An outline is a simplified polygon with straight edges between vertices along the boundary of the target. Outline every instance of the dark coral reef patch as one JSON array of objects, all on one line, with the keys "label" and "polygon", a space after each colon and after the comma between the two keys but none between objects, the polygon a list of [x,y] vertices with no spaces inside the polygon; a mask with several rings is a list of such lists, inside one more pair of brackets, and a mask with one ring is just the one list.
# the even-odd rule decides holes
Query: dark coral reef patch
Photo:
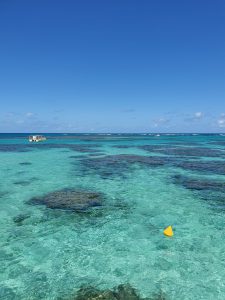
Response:
[{"label": "dark coral reef patch", "polygon": [[186,170],[202,173],[225,175],[225,161],[220,159],[221,160],[201,160],[195,157],[191,157],[191,159],[181,156],[177,157],[171,156],[147,156],[127,154],[120,154],[116,155],[109,155],[98,157],[81,157],[80,163],[81,165],[82,175],[90,174],[91,172],[97,174],[101,177],[105,179],[116,176],[126,177],[126,172],[130,171],[132,166],[137,165],[145,166],[150,168],[163,166],[172,167],[177,167]]},{"label": "dark coral reef patch", "polygon": [[211,208],[215,209],[219,209],[219,211],[224,210],[225,208],[225,183],[221,180],[214,180],[212,179],[191,177],[182,175],[175,175],[173,179],[174,183],[182,186],[187,189],[191,190],[201,199],[207,201]]},{"label": "dark coral reef patch", "polygon": [[204,190],[208,190],[220,192],[224,192],[225,194],[225,182],[221,181],[216,181],[211,179],[199,178],[193,178],[181,175],[175,175],[174,178],[174,183],[179,184],[180,184],[186,188],[192,190],[197,190],[199,191]]},{"label": "dark coral reef patch", "polygon": [[165,157],[153,156],[129,155],[109,155],[101,157],[91,158],[85,158],[80,161],[83,174],[94,172],[103,178],[107,178],[115,176],[124,176],[127,171],[129,171],[131,166],[138,164],[143,166],[154,167],[159,167],[169,162],[169,158]]},{"label": "dark coral reef patch", "polygon": [[19,226],[23,225],[23,223],[26,219],[30,218],[30,215],[28,214],[20,214],[16,216],[13,218],[14,223],[18,225]]},{"label": "dark coral reef patch", "polygon": [[63,189],[63,190],[52,192],[44,196],[40,197],[35,197],[29,200],[27,204],[40,205],[44,205],[51,209],[59,209],[68,211],[83,212],[87,211],[91,208],[101,206],[104,198],[101,193],[86,191],[67,189]]},{"label": "dark coral reef patch", "polygon": [[204,147],[185,147],[179,146],[179,147],[171,145],[165,144],[161,145],[148,145],[140,146],[139,148],[149,152],[161,153],[161,154],[178,156],[201,157],[224,157],[225,159],[225,152],[221,150]]},{"label": "dark coral reef patch", "polygon": [[183,169],[188,170],[207,173],[212,174],[214,174],[225,175],[225,161],[216,160],[204,161],[199,160],[195,161],[182,161],[177,163],[177,167],[179,167]]},{"label": "dark coral reef patch", "polygon": [[92,287],[84,287],[80,289],[74,297],[68,298],[71,300],[166,300],[166,296],[162,293],[156,294],[149,298],[145,298],[141,297],[137,291],[131,285],[127,284],[122,284],[117,287],[111,290],[110,289],[102,290]]}]

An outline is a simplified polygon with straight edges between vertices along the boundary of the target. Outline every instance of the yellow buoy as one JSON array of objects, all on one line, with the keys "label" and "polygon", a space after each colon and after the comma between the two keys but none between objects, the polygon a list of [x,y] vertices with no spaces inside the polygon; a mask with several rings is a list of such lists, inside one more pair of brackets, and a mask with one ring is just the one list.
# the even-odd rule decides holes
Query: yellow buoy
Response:
[{"label": "yellow buoy", "polygon": [[171,237],[175,234],[173,232],[172,226],[167,226],[169,227],[165,228],[163,232],[164,234],[165,235],[169,237]]}]

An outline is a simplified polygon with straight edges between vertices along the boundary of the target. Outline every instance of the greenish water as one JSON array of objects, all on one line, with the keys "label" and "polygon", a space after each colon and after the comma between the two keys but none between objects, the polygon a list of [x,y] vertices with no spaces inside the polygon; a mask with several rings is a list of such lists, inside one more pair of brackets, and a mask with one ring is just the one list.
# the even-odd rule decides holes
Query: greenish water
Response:
[{"label": "greenish water", "polygon": [[[141,297],[149,297],[155,293],[163,292],[167,299],[225,299],[225,136],[219,135],[162,135],[158,137],[149,135],[49,135],[48,141],[38,144],[29,144],[25,135],[5,135],[1,134],[0,139],[0,266],[0,299],[23,299],[70,299],[82,285],[105,289],[128,283],[138,290]],[[41,197],[64,188],[96,192],[104,195],[102,206],[81,212],[49,208],[44,205],[33,205],[28,201],[34,197]],[[163,237],[163,229],[170,224],[174,229],[174,238]]]}]

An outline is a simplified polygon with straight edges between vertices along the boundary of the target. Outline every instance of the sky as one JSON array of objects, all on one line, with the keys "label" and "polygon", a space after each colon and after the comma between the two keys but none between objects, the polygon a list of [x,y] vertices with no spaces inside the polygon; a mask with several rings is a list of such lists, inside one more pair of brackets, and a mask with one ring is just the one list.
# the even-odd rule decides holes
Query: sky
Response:
[{"label": "sky", "polygon": [[225,0],[156,0],[84,0],[80,1],[68,0],[0,0],[0,132],[138,132],[225,132]]}]

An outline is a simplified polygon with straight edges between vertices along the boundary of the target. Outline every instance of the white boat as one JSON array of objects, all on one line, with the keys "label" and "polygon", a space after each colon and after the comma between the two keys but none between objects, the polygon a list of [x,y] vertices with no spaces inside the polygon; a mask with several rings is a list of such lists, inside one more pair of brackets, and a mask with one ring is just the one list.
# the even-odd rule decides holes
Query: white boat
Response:
[{"label": "white boat", "polygon": [[47,138],[41,135],[30,135],[29,138],[29,142],[34,142],[45,141],[46,139]]}]

